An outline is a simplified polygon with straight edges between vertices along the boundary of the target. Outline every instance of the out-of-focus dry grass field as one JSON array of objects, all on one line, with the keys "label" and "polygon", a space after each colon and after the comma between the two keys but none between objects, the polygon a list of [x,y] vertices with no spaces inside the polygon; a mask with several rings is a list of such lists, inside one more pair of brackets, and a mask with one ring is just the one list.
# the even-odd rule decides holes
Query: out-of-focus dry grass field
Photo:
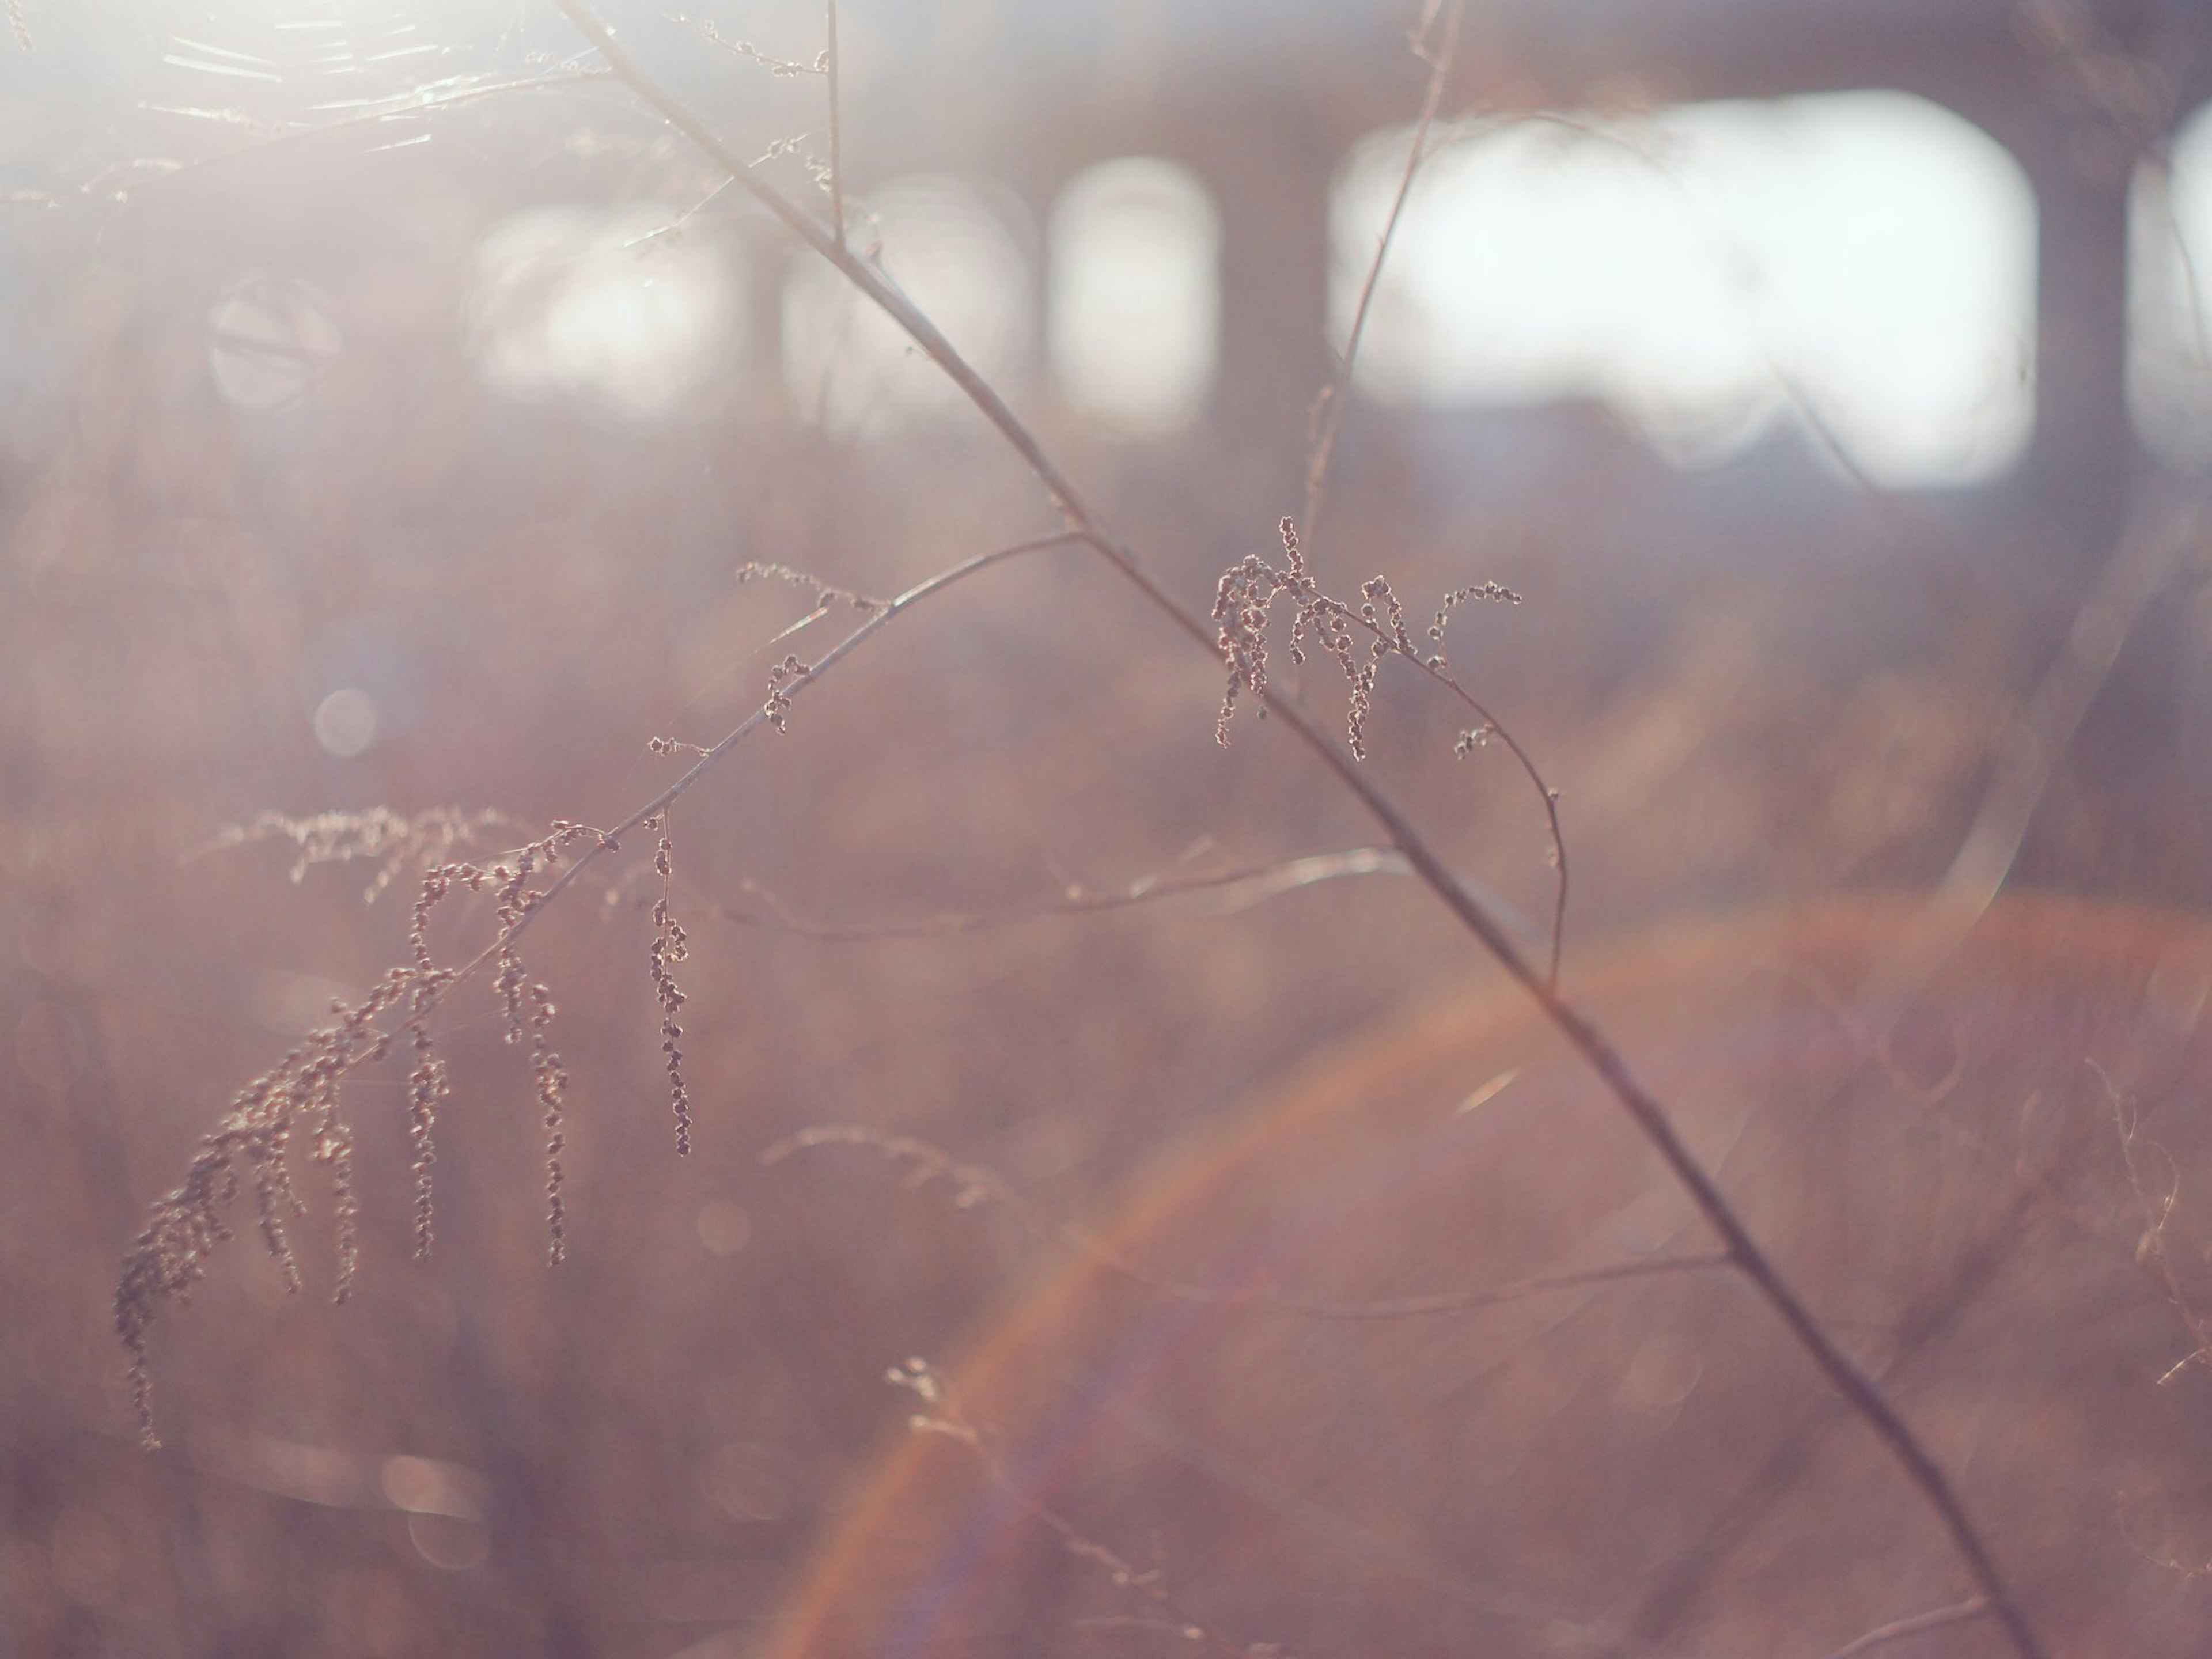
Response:
[{"label": "out-of-focus dry grass field", "polygon": [[[617,820],[675,775],[650,738],[709,744],[756,707],[807,597],[738,584],[747,559],[886,593],[1055,522],[1035,484],[968,415],[823,429],[823,384],[778,369],[781,253],[743,212],[681,234],[756,280],[710,373],[666,406],[541,386],[530,397],[485,371],[483,239],[530,208],[611,204],[665,227],[715,183],[619,90],[595,82],[206,159],[269,135],[277,90],[141,79],[222,29],[251,57],[269,26],[238,15],[26,8],[35,48],[0,65],[0,1654],[442,1656],[1140,1652],[1206,1644],[1346,1656],[1381,1651],[1817,1656],[1968,1591],[1938,1533],[1763,1313],[1726,1277],[1664,1273],[1497,1306],[1352,1319],[1343,1308],[1711,1248],[1639,1146],[1415,883],[1387,872],[1055,912],[1372,841],[1375,830],[1268,724],[1212,736],[1220,672],[1076,550],[1040,556],[920,609],[811,690],[673,809],[696,1152],[673,1152],[648,960],[651,848],[641,841],[546,915],[530,960],[573,1077],[566,1156],[568,1261],[544,1267],[543,1130],[490,991],[472,986],[439,1018],[454,1088],[439,1127],[437,1249],[413,1261],[404,1060],[346,1085],[360,1141],[361,1281],[330,1307],[329,1199],[302,1170],[304,1294],[289,1297],[252,1235],[251,1204],[189,1305],[154,1338],[164,1449],[140,1452],[110,1321],[117,1264],[234,1091],[405,952],[408,880],[373,906],[361,865],[289,878],[282,842],[216,845],[259,812],[492,806],[535,825]],[[2187,1306],[2212,1306],[2206,547],[2196,489],[2130,450],[2128,508],[2086,528],[2023,472],[1971,489],[1869,494],[1784,426],[1732,461],[1674,470],[1595,404],[1442,414],[1356,402],[1314,557],[1340,592],[1383,570],[1425,617],[1434,595],[1495,579],[1520,605],[1466,612],[1453,625],[1461,675],[1536,756],[1561,799],[1573,863],[1568,972],[1681,1110],[1692,1143],[1956,1474],[2058,1652],[2187,1655],[2212,1632],[2211,1371]],[[1317,337],[1282,350],[1281,385],[1232,378],[1188,426],[1119,438],[1071,408],[1042,371],[1011,382],[1024,414],[1169,587],[1202,611],[1218,575],[1300,510]],[[993,79],[1038,21],[1022,9],[856,5],[877,70],[854,86],[849,186],[908,170],[907,148],[1002,161],[1011,201],[1042,164],[1001,131],[1035,109]],[[1543,816],[1496,747],[1452,757],[1466,720],[1411,673],[1384,673],[1369,763],[1468,878],[1534,918],[1547,912]],[[1331,130],[1333,75],[1380,76],[1418,107],[1422,70],[1385,18],[1362,57],[1263,53],[1253,86],[1224,83],[1220,116],[1263,141]],[[819,85],[772,76],[642,10],[623,20],[752,154],[811,129]],[[1929,898],[1982,816],[2017,853],[1990,916],[1926,957]],[[503,12],[421,9],[434,68],[539,73]],[[1173,76],[1165,11],[1107,65],[1139,112]],[[734,8],[726,30],[805,62],[820,16],[798,5]],[[989,1179],[849,1144],[761,1155],[824,1124],[915,1138]],[[1899,1638],[1898,1654],[2001,1651],[1968,1620]],[[884,1376],[913,1356],[973,1380],[918,1403]],[[1303,276],[1224,304],[1296,314]],[[1243,313],[1224,315],[1223,374],[1249,368]],[[1323,661],[1302,688],[1332,724],[1342,686]],[[565,60],[576,42],[540,17],[526,43]],[[1079,1225],[1132,1276],[1048,1235]],[[374,709],[372,738],[345,727],[350,692]],[[481,943],[488,905],[441,922]]]}]

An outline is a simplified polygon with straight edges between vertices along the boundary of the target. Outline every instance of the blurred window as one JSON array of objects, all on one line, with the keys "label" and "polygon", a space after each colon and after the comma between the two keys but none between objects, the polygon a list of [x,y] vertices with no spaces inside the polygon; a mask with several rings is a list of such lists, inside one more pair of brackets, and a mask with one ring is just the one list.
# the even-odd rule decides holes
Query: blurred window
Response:
[{"label": "blurred window", "polygon": [[[896,179],[866,195],[852,215],[852,234],[981,374],[1003,389],[1024,380],[1033,365],[1035,302],[1032,264],[1018,221],[995,194],[956,177],[923,175]],[[804,258],[794,264],[784,294],[783,330],[785,377],[797,407],[818,416],[833,435],[877,435],[957,413],[966,405],[960,393],[899,328],[820,258]]]},{"label": "blurred window", "polygon": [[1199,411],[1212,385],[1219,343],[1218,216],[1206,187],[1188,169],[1161,159],[1130,156],[1092,167],[1063,189],[1050,222],[1049,346],[1054,374],[1069,405],[1116,430],[1136,436],[1169,433],[1188,425]]},{"label": "blurred window", "polygon": [[2147,446],[2169,463],[2196,470],[2212,468],[2212,106],[2206,106],[2183,123],[2171,144],[2166,164],[2147,161],[2136,169],[2131,200],[2129,398],[2133,423]]},{"label": "blurred window", "polygon": [[[1485,125],[1437,149],[1422,169],[1376,295],[1359,364],[1359,388],[1383,403],[1468,407],[1527,404],[1572,398],[1602,400],[1678,463],[1712,463],[1736,453],[1779,419],[1808,421],[1869,477],[1888,487],[1960,483],[1992,477],[2021,455],[2032,426],[2037,212],[2024,172],[2000,145],[1966,121],[1922,99],[1882,91],[1688,105],[1617,123],[1550,117]],[[1411,133],[1397,129],[1361,144],[1341,172],[1334,203],[1332,308],[1336,338],[1344,339],[1404,164]]]}]

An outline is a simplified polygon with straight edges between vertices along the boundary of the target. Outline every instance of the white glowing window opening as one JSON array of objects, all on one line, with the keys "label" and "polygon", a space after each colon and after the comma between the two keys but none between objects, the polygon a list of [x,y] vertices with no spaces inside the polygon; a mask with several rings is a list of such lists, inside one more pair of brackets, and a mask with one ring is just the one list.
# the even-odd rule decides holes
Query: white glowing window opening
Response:
[{"label": "white glowing window opening", "polygon": [[[1508,406],[1583,398],[1607,404],[1676,462],[1708,465],[1737,453],[1779,419],[1810,419],[1870,479],[1888,488],[1968,483],[1999,475],[2022,454],[2033,428],[2036,210],[2025,173],[1999,144],[1966,121],[1920,98],[1881,91],[1683,106],[1628,121],[1531,120],[1488,127],[1437,150],[1422,169],[1377,293],[1358,373],[1362,392],[1388,404]],[[1402,169],[1410,133],[1383,133],[1357,149],[1340,179],[1334,214],[1333,320],[1342,341]]]},{"label": "white glowing window opening", "polygon": [[2128,394],[2132,422],[2149,449],[2171,464],[2194,471],[2212,470],[2212,115],[2209,106],[2185,120],[2170,145],[2166,167],[2146,161],[2136,171],[2131,197]]},{"label": "white glowing window opening", "polygon": [[[874,245],[886,272],[984,377],[1000,387],[1018,386],[1033,369],[1035,303],[1031,262],[1009,217],[989,195],[957,178],[921,174],[896,180],[868,193],[852,216],[854,242]],[[958,413],[965,402],[944,374],[922,355],[903,331],[823,261],[808,258],[793,266],[784,293],[783,345],[787,387],[800,411],[818,415],[826,431],[841,437],[878,435]]]},{"label": "white glowing window opening", "polygon": [[1212,384],[1218,350],[1220,228],[1213,202],[1190,171],[1164,160],[1130,156],[1091,167],[1063,189],[1051,216],[1048,338],[1054,375],[1068,405],[1115,430],[1134,436],[1158,435],[1184,428],[1197,416]]}]

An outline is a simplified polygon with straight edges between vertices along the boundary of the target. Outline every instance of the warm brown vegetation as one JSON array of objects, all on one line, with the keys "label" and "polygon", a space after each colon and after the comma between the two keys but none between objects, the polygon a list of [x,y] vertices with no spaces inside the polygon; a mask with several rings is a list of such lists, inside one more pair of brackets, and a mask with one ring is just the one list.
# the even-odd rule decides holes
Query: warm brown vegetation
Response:
[{"label": "warm brown vegetation", "polygon": [[[780,1654],[1000,1651],[1022,1630],[1161,1620],[1151,1587],[1185,1598],[1175,1622],[1318,1650],[1431,1651],[1471,1641],[1581,1653],[1832,1651],[1893,1618],[1900,1601],[1970,1615],[1935,1528],[1839,1406],[1807,1395],[1808,1371],[1715,1257],[1696,1214],[1566,1047],[1519,1000],[1494,991],[1442,998],[1322,1057],[1241,1121],[1170,1154],[976,1340],[950,1385],[915,1407],[920,1430],[823,1558]],[[2060,1651],[2186,1654],[2197,1638],[2169,1575],[2200,1556],[2204,1419],[2187,1389],[2201,1362],[2202,1239],[2170,1231],[2171,1206],[2201,1183],[2212,931],[2199,922],[2050,900],[2005,901],[1910,995],[1896,981],[1932,921],[1924,899],[1875,897],[1670,929],[1585,958],[1582,986],[1643,1072],[1685,1106],[1684,1130],[1825,1319],[1846,1330],[1971,1487]],[[964,1203],[1018,1200],[878,1140],[886,1172]],[[1144,1562],[1141,1583],[1067,1550],[1066,1516],[1091,1540]]]},{"label": "warm brown vegetation", "polygon": [[[2193,1652],[2200,1644],[2203,1095],[2212,937],[2167,906],[2193,893],[2191,762],[2130,720],[2172,683],[2106,684],[2156,598],[2199,580],[2194,491],[2147,492],[2096,575],[2004,501],[1966,528],[1911,503],[1841,497],[1815,546],[1620,562],[1678,485],[1583,431],[1580,482],[1480,514],[1408,489],[1424,439],[1376,412],[1362,452],[1342,362],[1300,447],[1245,410],[1155,447],[1120,443],[982,374],[874,259],[838,116],[836,51],[779,54],[701,26],[746,72],[828,84],[827,160],[781,132],[760,164],[576,0],[560,8],[596,57],[532,88],[459,84],[471,137],[584,194],[699,199],[635,243],[680,239],[727,191],[758,244],[825,262],[963,393],[981,428],[886,441],[818,431],[777,391],[733,380],[686,424],[626,428],[495,398],[429,321],[502,184],[409,174],[337,313],[365,337],[341,352],[266,278],[212,344],[111,247],[75,326],[80,384],[15,524],[8,855],[21,1151],[6,1178],[9,1589],[31,1650],[673,1652],[865,1653],[1202,1646],[1225,1652]],[[275,223],[332,235],[348,179],[374,206],[393,162],[272,132],[120,197],[107,233],[155,253]],[[167,404],[237,352],[270,356],[327,427]],[[1408,185],[1453,84],[1463,8],[1443,0],[1414,31]],[[131,1399],[85,1317],[133,1209],[163,1188],[112,1297]],[[315,745],[277,688],[338,677],[372,711],[315,707]],[[1597,945],[1634,923],[1759,901],[1766,911]],[[2142,908],[1991,895],[2008,881],[2119,892]],[[224,219],[225,170],[251,170],[276,198]]]}]

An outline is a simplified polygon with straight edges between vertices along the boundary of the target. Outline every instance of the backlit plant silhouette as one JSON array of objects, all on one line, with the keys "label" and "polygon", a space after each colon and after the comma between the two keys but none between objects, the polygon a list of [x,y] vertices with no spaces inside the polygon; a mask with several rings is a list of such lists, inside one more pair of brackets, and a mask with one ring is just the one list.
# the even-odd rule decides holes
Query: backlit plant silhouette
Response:
[{"label": "backlit plant silhouette", "polygon": [[[408,959],[392,967],[236,1095],[174,1190],[158,1203],[125,1263],[113,1306],[143,1439],[155,1444],[150,1340],[157,1317],[204,1279],[235,1200],[250,1193],[256,1227],[292,1287],[300,1284],[290,1229],[302,1207],[297,1165],[302,1158],[325,1173],[337,1222],[337,1297],[355,1285],[357,1212],[346,1079],[386,1060],[404,1066],[418,1253],[434,1247],[440,1117],[453,1085],[433,1028],[466,991],[491,999],[508,1045],[526,1053],[543,1126],[546,1258],[557,1264],[568,1251],[565,1177],[569,1078],[556,1045],[556,973],[541,974],[522,951],[532,927],[586,873],[627,855],[650,860],[652,938],[641,965],[657,1012],[677,1153],[689,1154],[699,1129],[684,1067],[686,994],[676,977],[689,952],[679,908],[672,809],[761,726],[804,738],[799,706],[841,662],[908,613],[984,572],[1018,561],[1070,554],[1099,562],[1226,676],[1215,730],[1225,744],[1238,709],[1250,706],[1286,732],[1373,822],[1387,850],[1540,1009],[1644,1138],[1717,1240],[1718,1250],[1669,1265],[1732,1272],[1753,1290],[1837,1395],[1890,1451],[1905,1479],[1941,1522],[1975,1587],[1974,1614],[1986,1613],[2015,1653],[2033,1659],[2044,1647],[1946,1471],[1876,1379],[1813,1312],[1604,1030],[1569,995],[1562,971],[1569,871],[1559,799],[1528,751],[1465,685],[1443,648],[1449,622],[1463,606],[1520,605],[1522,596],[1492,580],[1471,581],[1413,614],[1385,575],[1369,578],[1353,599],[1332,595],[1310,562],[1310,538],[1358,328],[1315,444],[1305,532],[1288,515],[1223,574],[1211,616],[1190,610],[1116,537],[1028,425],[872,258],[848,240],[835,110],[835,41],[813,65],[771,59],[745,43],[717,42],[782,76],[823,71],[830,83],[830,157],[818,174],[832,210],[828,221],[777,191],[635,60],[580,0],[556,2],[604,70],[633,94],[900,328],[998,432],[1061,518],[1059,531],[971,556],[887,599],[867,599],[815,575],[774,564],[747,567],[745,576],[792,584],[813,600],[805,623],[850,611],[860,620],[811,659],[790,651],[771,669],[763,704],[710,747],[653,739],[652,752],[684,769],[618,821],[602,827],[563,819],[532,834],[489,816],[335,814],[302,823],[270,817],[240,836],[292,840],[300,866],[361,860],[374,866],[371,892],[411,887]],[[1545,811],[1555,895],[1547,940],[1534,945],[1462,878],[1364,765],[1380,675],[1399,663],[1449,692],[1466,713],[1454,746],[1462,759],[1496,741],[1508,751]],[[1347,684],[1343,743],[1270,674],[1273,639],[1296,665],[1326,656]],[[1418,165],[1455,52],[1462,3],[1431,5],[1417,40],[1432,70],[1407,178]],[[1216,1640],[1125,1559],[1041,1510],[1073,1547],[1146,1596],[1155,1613]],[[489,902],[490,935],[456,955],[432,938],[462,894]],[[986,1432],[939,1406],[934,1375],[915,1366],[898,1377],[931,1407],[925,1427],[981,1448]],[[960,1182],[963,1201],[1002,1200],[989,1180],[910,1141],[881,1148]]]}]

